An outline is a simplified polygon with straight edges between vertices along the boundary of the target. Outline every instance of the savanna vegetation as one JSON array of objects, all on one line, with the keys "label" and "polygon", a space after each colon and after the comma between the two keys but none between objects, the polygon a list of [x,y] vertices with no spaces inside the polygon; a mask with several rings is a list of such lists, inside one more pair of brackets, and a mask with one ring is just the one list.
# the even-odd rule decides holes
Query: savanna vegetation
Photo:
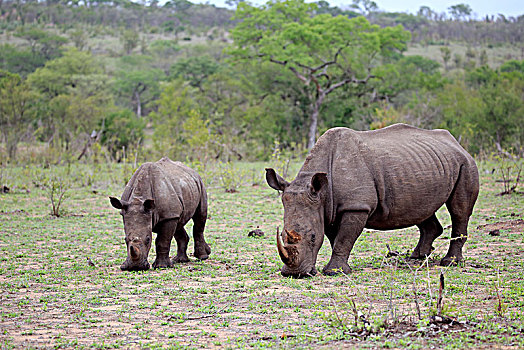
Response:
[{"label": "savanna vegetation", "polygon": [[426,128],[446,127],[473,154],[488,154],[494,151],[522,155],[523,135],[524,17],[489,16],[476,20],[469,5],[459,4],[440,14],[425,6],[416,14],[382,12],[373,1],[356,0],[348,9],[332,8],[325,0],[309,4],[296,0],[269,2],[259,8],[239,1],[235,11],[208,5],[196,5],[184,0],[146,3],[93,1],[85,2],[48,1],[44,2],[2,0],[0,5],[0,115],[2,162],[58,164],[99,155],[109,161],[120,161],[129,154],[148,161],[164,154],[176,159],[267,160],[276,149],[304,154],[323,131],[335,126],[346,126],[361,130],[379,128],[399,121]]},{"label": "savanna vegetation", "polygon": [[[272,1],[257,7],[241,1],[229,1],[234,10],[176,0],[164,2],[29,0],[0,0],[0,305],[0,348],[239,348],[308,347],[461,348],[524,348],[523,209],[521,182],[524,152],[524,18],[499,15],[476,18],[468,4],[456,4],[443,14],[424,6],[415,14],[383,12],[370,0],[356,0],[346,8],[333,7],[326,1],[307,3],[300,0]],[[272,167],[291,180],[316,138],[330,127],[345,126],[360,130],[378,129],[399,121],[425,128],[447,128],[478,161],[481,177],[481,193],[470,224],[463,265],[441,269],[437,264],[448,248],[450,219],[443,208],[436,214],[446,230],[430,257],[421,263],[406,259],[419,238],[416,228],[384,232],[364,231],[350,257],[351,274],[300,280],[281,278],[274,239],[275,227],[282,224],[282,205],[277,194],[265,185],[263,167]],[[204,234],[213,251],[208,261],[177,264],[174,268],[124,274],[118,269],[126,254],[121,219],[106,197],[118,195],[139,164],[165,156],[185,162],[200,173],[208,189],[210,217]],[[329,260],[329,243],[319,253],[319,268]],[[256,228],[266,233],[263,237],[247,237]]]}]

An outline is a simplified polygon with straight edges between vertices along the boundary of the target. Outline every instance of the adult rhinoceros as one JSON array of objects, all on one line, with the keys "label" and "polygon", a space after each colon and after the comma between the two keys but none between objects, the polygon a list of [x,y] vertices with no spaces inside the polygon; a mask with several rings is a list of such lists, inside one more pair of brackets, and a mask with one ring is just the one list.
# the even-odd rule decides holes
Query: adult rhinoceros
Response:
[{"label": "adult rhinoceros", "polygon": [[285,276],[301,277],[316,274],[315,266],[318,253],[325,234],[331,244],[332,254],[329,263],[323,268],[323,273],[331,275],[341,271],[347,274],[350,270],[347,261],[354,244],[364,228],[379,230],[399,229],[415,225],[420,229],[420,238],[411,258],[424,258],[433,250],[432,243],[444,231],[434,213],[444,204],[448,207],[452,223],[451,242],[447,255],[440,261],[441,265],[449,265],[462,260],[462,248],[467,238],[467,226],[479,189],[479,176],[475,162],[447,130],[424,130],[403,124],[397,124],[380,130],[359,132],[346,128],[332,128],[321,136],[307,157],[295,180],[289,183],[270,168],[266,169],[266,178],[270,187],[283,192],[282,199],[284,210],[284,228],[281,235],[277,232],[277,245],[279,254],[284,264],[281,273]]},{"label": "adult rhinoceros", "polygon": [[[148,255],[151,246],[152,232],[157,233],[156,242],[156,257],[153,268],[173,267],[173,263],[189,261],[186,252],[189,238],[183,226],[190,220],[193,219],[194,256],[201,260],[207,259],[212,250],[205,241],[203,233],[207,217],[207,194],[200,176],[193,170],[179,162],[174,162],[165,157],[154,163],[145,163],[137,169],[127,184],[120,200],[114,197],[110,197],[110,201],[113,207],[120,209],[123,218],[128,257],[121,266],[121,270],[149,270]],[[177,255],[171,261],[169,257],[171,241],[174,235],[177,243]]]}]

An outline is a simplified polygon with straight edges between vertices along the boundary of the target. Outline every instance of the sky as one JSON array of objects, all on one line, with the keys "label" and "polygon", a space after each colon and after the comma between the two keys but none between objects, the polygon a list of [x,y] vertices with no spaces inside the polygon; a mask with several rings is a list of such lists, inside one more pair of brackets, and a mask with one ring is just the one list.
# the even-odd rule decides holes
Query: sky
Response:
[{"label": "sky", "polygon": [[[517,17],[524,14],[524,0],[374,0],[380,10],[388,12],[406,12],[415,14],[421,6],[427,6],[437,13],[446,12],[450,6],[462,3],[468,4],[473,11],[474,18],[480,19],[488,15],[497,15],[500,13],[506,16]],[[327,0],[331,6],[336,6],[342,8],[348,8],[353,0]],[[227,7],[224,0],[189,0],[194,3],[204,3],[208,2],[219,7]],[[257,6],[266,2],[265,0],[247,0]]]}]

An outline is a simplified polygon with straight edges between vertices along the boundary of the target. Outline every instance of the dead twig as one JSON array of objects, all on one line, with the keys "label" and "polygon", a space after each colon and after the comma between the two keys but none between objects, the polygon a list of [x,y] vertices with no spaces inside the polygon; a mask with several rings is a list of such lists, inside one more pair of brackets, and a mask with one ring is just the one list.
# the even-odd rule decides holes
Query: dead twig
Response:
[{"label": "dead twig", "polygon": [[442,314],[442,296],[444,288],[444,275],[442,271],[440,271],[440,274],[439,293],[437,301],[437,316],[441,316]]}]

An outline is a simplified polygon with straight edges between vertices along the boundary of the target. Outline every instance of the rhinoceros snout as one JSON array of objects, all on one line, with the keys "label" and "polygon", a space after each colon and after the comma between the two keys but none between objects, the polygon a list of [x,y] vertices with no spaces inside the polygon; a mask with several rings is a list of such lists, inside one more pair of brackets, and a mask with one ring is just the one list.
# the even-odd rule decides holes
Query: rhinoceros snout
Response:
[{"label": "rhinoceros snout", "polygon": [[150,269],[150,265],[147,261],[140,263],[130,263],[127,259],[119,268],[123,271],[145,271]]},{"label": "rhinoceros snout", "polygon": [[310,269],[298,270],[291,269],[286,265],[284,265],[281,270],[281,272],[282,276],[286,277],[299,278],[303,278],[312,277],[316,275],[317,274],[317,270],[314,266]]}]

